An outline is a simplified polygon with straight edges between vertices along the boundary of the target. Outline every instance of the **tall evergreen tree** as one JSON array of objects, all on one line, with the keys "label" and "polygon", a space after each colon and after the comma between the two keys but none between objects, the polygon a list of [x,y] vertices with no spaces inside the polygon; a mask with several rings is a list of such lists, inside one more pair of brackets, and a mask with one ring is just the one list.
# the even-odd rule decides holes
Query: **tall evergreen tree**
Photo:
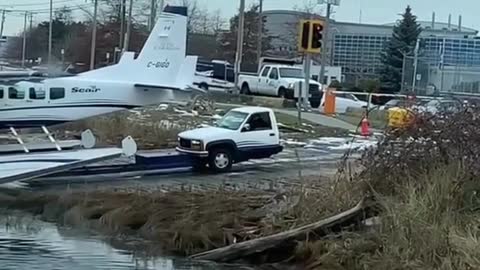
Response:
[{"label": "tall evergreen tree", "polygon": [[402,19],[394,26],[392,38],[388,41],[382,54],[383,69],[381,71],[381,76],[382,88],[389,92],[395,92],[400,90],[401,84],[403,61],[404,53],[409,54],[413,52],[415,48],[417,40],[422,30],[416,20],[416,16],[412,14],[411,6],[407,6],[405,12],[402,16]]}]

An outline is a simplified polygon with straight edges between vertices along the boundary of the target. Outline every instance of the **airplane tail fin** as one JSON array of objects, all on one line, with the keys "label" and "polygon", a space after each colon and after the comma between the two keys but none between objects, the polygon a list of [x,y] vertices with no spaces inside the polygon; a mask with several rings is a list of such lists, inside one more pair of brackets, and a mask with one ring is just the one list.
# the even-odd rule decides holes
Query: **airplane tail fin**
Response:
[{"label": "airplane tail fin", "polygon": [[183,14],[162,12],[156,24],[150,34],[141,51],[135,60],[133,52],[125,52],[122,56],[118,64],[84,73],[83,76],[103,78],[113,77],[117,80],[130,81],[136,84],[155,85],[166,87],[182,88],[193,83],[196,63],[196,58],[186,57],[187,25],[187,17]]}]

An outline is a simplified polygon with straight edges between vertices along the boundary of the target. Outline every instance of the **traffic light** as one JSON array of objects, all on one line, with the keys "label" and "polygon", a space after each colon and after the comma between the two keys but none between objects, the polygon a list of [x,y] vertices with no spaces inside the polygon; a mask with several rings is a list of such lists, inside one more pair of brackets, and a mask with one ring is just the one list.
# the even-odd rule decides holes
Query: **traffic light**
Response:
[{"label": "traffic light", "polygon": [[323,38],[324,22],[319,20],[303,20],[300,22],[299,45],[299,52],[304,52],[317,54],[321,52],[323,42]]},{"label": "traffic light", "polygon": [[319,21],[317,21],[312,24],[312,32],[311,49],[320,52],[322,48],[323,40],[323,33],[324,27],[323,22]]},{"label": "traffic light", "polygon": [[309,50],[310,40],[310,28],[311,30],[310,24],[311,26],[310,21],[308,21],[302,20],[300,24],[300,32],[299,39],[300,43],[299,46],[299,51],[302,52]]}]

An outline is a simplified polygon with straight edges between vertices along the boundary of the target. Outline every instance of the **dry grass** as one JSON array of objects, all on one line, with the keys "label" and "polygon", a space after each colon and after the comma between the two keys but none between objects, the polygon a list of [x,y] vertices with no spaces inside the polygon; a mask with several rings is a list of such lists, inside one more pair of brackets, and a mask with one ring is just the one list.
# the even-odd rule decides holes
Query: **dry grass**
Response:
[{"label": "dry grass", "polygon": [[[184,255],[188,255],[279,232],[317,220],[335,211],[331,204],[324,204],[327,192],[332,190],[318,187],[316,182],[280,194],[264,191],[233,191],[221,188],[214,191],[177,191],[167,192],[160,190],[151,191],[129,190],[82,192],[67,192],[61,195],[23,192],[14,196],[0,197],[0,202],[4,207],[25,210],[41,215],[44,219],[69,225],[97,230],[109,235],[120,235],[127,234],[139,236],[156,242],[163,250]],[[323,211],[321,206],[316,209],[308,207],[312,203],[326,205]]]},{"label": "dry grass", "polygon": [[[345,183],[349,182],[358,188],[350,194],[374,195],[379,206],[379,223],[356,233],[344,233],[325,239],[308,241],[300,245],[292,262],[301,262],[306,269],[480,269],[478,245],[480,241],[480,230],[478,226],[480,219],[480,196],[480,175],[478,159],[479,148],[478,133],[480,129],[478,109],[470,108],[458,114],[433,117],[428,115],[418,116],[416,125],[410,129],[392,132],[379,146],[377,150],[366,153],[361,162],[365,169],[360,174],[354,175],[342,174],[338,181]],[[334,197],[340,194],[332,193]]]},{"label": "dry grass", "polygon": [[380,223],[355,232],[347,231],[321,239],[311,239],[299,244],[288,262],[308,269],[480,269],[480,252],[478,248],[480,241],[480,181],[479,158],[480,110],[470,109],[455,115],[443,115],[439,117],[418,116],[416,125],[410,129],[392,132],[381,142],[376,150],[367,152],[359,163],[365,169],[357,174],[343,168],[336,179],[321,184],[317,181],[300,181],[300,185],[281,194],[262,191],[232,191],[221,188],[217,190],[176,192],[131,190],[99,191],[88,193],[68,193],[62,196],[55,194],[34,194],[26,193],[0,197],[0,204],[6,207],[26,210],[40,214],[47,218],[73,225],[87,226],[113,235],[126,234],[138,235],[154,241],[164,250],[185,255],[220,247],[233,243],[272,234],[317,221],[351,207],[365,196],[373,196],[378,204]]},{"label": "dry grass", "polygon": [[128,136],[132,136],[138,145],[139,149],[153,149],[175,147],[178,133],[195,127],[200,123],[202,119],[187,119],[164,112],[159,112],[148,114],[145,119],[138,119],[135,114],[128,112],[118,112],[109,115],[92,118],[73,123],[67,124],[59,127],[55,130],[59,137],[64,138],[69,138],[72,134],[78,136],[81,132],[87,129],[91,129],[98,141],[98,145],[103,146],[119,145],[122,140]]}]

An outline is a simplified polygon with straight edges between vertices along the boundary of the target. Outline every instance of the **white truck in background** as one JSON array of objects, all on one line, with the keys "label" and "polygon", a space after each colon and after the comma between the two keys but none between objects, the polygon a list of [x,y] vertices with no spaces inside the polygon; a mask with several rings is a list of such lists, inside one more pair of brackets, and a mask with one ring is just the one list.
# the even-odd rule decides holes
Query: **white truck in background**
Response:
[{"label": "white truck in background", "polygon": [[[301,82],[305,82],[305,77],[303,69],[294,66],[295,62],[287,60],[270,60],[272,64],[268,63],[264,59],[259,63],[260,71],[258,74],[240,74],[238,82],[238,87],[242,94],[256,94],[279,97],[289,99],[293,99],[295,98],[294,94],[295,84]],[[309,99],[310,103],[313,108],[318,108],[320,105],[322,97],[322,85],[314,80],[310,80],[309,91]]]},{"label": "white truck in background", "polygon": [[227,62],[223,61],[214,60],[212,61],[199,61],[197,64],[197,69],[194,80],[194,84],[201,89],[208,91],[213,91],[230,92],[235,87],[234,80],[234,70],[233,66]]}]

